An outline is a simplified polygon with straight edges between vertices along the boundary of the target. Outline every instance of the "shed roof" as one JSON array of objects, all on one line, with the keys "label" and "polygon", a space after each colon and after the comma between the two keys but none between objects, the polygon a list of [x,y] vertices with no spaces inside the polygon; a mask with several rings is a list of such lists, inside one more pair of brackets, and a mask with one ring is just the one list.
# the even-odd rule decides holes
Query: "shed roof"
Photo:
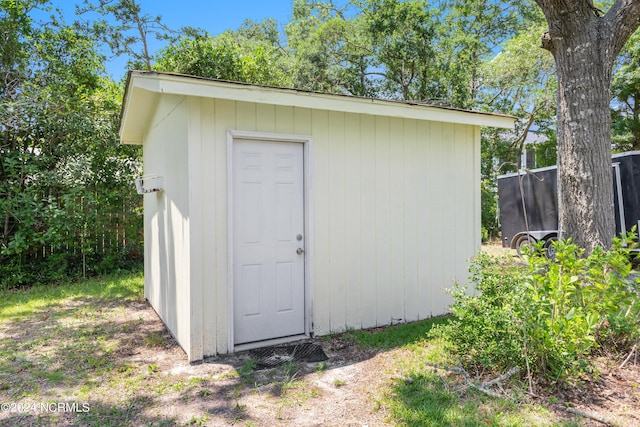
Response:
[{"label": "shed roof", "polygon": [[156,71],[129,71],[122,106],[119,134],[122,143],[142,144],[145,131],[158,98],[162,94],[170,94],[252,102],[265,104],[306,108],[413,119],[513,129],[515,124],[516,117],[500,114],[472,111],[424,104],[415,102],[385,100],[344,95],[327,94],[293,89],[278,88]]}]

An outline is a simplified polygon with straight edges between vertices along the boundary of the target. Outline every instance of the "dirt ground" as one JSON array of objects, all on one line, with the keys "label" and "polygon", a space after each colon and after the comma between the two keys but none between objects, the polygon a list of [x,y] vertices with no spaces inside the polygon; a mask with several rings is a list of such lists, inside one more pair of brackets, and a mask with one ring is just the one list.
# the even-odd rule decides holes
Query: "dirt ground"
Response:
[{"label": "dirt ground", "polygon": [[[213,426],[241,425],[252,426],[378,426],[394,425],[381,402],[386,386],[404,373],[399,371],[397,361],[405,350],[400,348],[387,351],[361,349],[352,342],[339,337],[313,340],[322,346],[329,359],[326,363],[301,363],[288,372],[286,367],[252,371],[246,367],[252,357],[247,352],[210,358],[199,364],[189,364],[183,352],[167,334],[164,348],[132,347],[128,361],[137,365],[155,365],[159,377],[149,380],[150,386],[155,387],[163,378],[172,383],[194,383],[194,387],[166,392],[147,405],[143,405],[135,418],[135,425],[150,421],[172,420],[177,423]],[[568,404],[578,410],[595,416],[619,426],[640,426],[640,361],[632,357],[622,369],[617,369],[618,365],[603,358],[600,368],[603,374],[595,381],[575,390],[525,397],[532,403],[542,404],[555,413],[556,420],[578,420],[582,426],[600,426],[606,424],[587,418],[576,417],[565,410]],[[148,332],[164,330],[163,325],[149,306],[140,306],[135,308],[143,313]]]},{"label": "dirt ground", "polygon": [[[0,425],[92,425],[321,426],[378,426],[393,425],[384,403],[384,395],[390,385],[404,374],[397,363],[409,350],[401,348],[383,351],[359,348],[351,339],[343,337],[320,338],[313,340],[322,347],[328,357],[326,362],[288,365],[266,370],[253,370],[248,352],[217,356],[192,365],[147,302],[140,298],[98,307],[95,312],[84,308],[88,301],[69,301],[69,306],[50,309],[66,313],[64,318],[49,312],[37,313],[19,324],[0,321],[0,350],[8,354],[14,349],[19,356],[3,365],[12,372],[6,375],[0,372],[0,402],[59,401],[87,402],[91,409],[88,413],[64,413],[52,414],[0,411]],[[538,392],[538,396],[525,395],[525,402],[536,403],[549,408],[558,420],[578,420],[578,425],[599,426],[605,424],[591,419],[577,417],[566,410],[568,404],[580,411],[604,418],[619,426],[640,427],[640,356],[636,352],[621,369],[620,362],[603,358],[600,369],[602,374],[579,389],[553,393]],[[92,358],[77,354],[80,347],[93,354]],[[75,341],[87,336],[87,343],[73,347]],[[456,381],[449,374],[447,380]],[[59,343],[68,340],[64,347]]]},{"label": "dirt ground", "polygon": [[299,363],[293,366],[259,370],[250,370],[251,355],[247,352],[209,358],[198,364],[189,364],[182,350],[175,343],[159,352],[140,351],[131,362],[156,365],[159,373],[176,383],[176,376],[187,382],[198,378],[197,385],[186,392],[171,392],[163,395],[161,405],[150,405],[140,413],[138,419],[143,420],[172,419],[179,424],[194,424],[212,426],[244,425],[249,426],[378,426],[389,425],[386,421],[387,415],[377,402],[380,390],[393,374],[393,354],[361,350],[354,345],[337,340],[328,341],[314,340],[322,346],[329,359],[326,363]]}]

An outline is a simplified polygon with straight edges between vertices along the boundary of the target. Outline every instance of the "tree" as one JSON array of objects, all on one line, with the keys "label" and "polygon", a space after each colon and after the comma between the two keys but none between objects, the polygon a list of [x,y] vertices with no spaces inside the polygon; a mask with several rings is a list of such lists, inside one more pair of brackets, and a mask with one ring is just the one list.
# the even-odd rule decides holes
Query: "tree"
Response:
[{"label": "tree", "polygon": [[576,243],[591,252],[596,246],[609,247],[614,236],[615,230],[611,176],[611,117],[610,113],[612,69],[617,56],[627,41],[640,24],[640,2],[636,0],[617,0],[606,13],[596,8],[591,0],[535,0],[545,15],[549,28],[542,38],[543,47],[552,53],[555,60],[559,85],[557,105],[559,228],[561,238],[572,237]]},{"label": "tree", "polygon": [[481,155],[482,189],[482,226],[488,237],[496,237],[499,230],[497,216],[497,176],[520,169],[523,150],[530,148],[524,145],[528,136],[535,125],[536,134],[544,136],[544,142],[535,143],[536,163],[540,166],[547,166],[556,162],[555,150],[546,150],[547,145],[555,146],[555,105],[553,101],[557,88],[553,58],[549,53],[539,48],[539,36],[544,24],[544,16],[536,17],[518,34],[503,43],[498,54],[484,61],[479,70],[476,87],[476,108],[483,110],[499,111],[519,117],[514,131],[508,133],[503,130],[487,128],[482,131]]},{"label": "tree", "polygon": [[[480,71],[480,82],[478,86],[477,105],[482,110],[500,111],[514,115],[520,118],[516,124],[516,131],[512,133],[488,129],[485,133],[491,133],[494,137],[483,146],[483,150],[490,150],[483,165],[484,177],[488,173],[503,173],[516,170],[522,167],[520,160],[528,134],[533,127],[544,132],[547,139],[554,139],[552,129],[555,108],[554,95],[557,89],[553,59],[549,53],[539,48],[539,36],[545,18],[541,16],[531,22],[526,29],[506,41],[501,47],[499,54],[484,63]],[[494,163],[489,159],[497,159],[500,170],[487,171]],[[557,160],[553,155],[552,165]]]},{"label": "tree", "polygon": [[381,69],[384,80],[381,84],[382,91],[381,95],[388,98],[426,102],[448,98],[450,85],[444,84],[441,76],[442,62],[439,58],[437,39],[439,32],[434,11],[429,9],[428,4],[422,0],[399,1],[395,0],[369,0],[363,4],[362,18],[376,67]]},{"label": "tree", "polygon": [[110,20],[104,19],[98,19],[84,25],[86,30],[92,33],[109,47],[114,56],[127,55],[130,59],[130,64],[137,68],[152,69],[153,56],[149,47],[149,38],[152,34],[158,40],[172,40],[175,32],[162,23],[161,16],[152,16],[148,14],[143,14],[141,9],[135,0],[99,0],[99,4],[93,4],[88,0],[84,0],[83,6],[76,6],[78,15],[95,12],[103,16],[111,16],[115,23],[112,24]]},{"label": "tree", "polygon": [[290,86],[290,80],[285,53],[279,43],[277,24],[274,20],[267,19],[259,23],[247,20],[238,31],[227,31],[215,37],[204,31],[190,29],[189,34],[182,37],[175,43],[168,46],[160,51],[157,63],[152,67],[156,70],[174,72],[205,77],[276,86]]},{"label": "tree", "polygon": [[498,47],[515,35],[526,29],[536,18],[529,0],[469,0],[465,1],[449,0],[440,0],[437,12],[441,19],[438,55],[441,59],[444,80],[449,88],[448,100],[451,105],[462,108],[478,108],[477,98],[480,94],[482,83],[481,68],[484,61],[491,60]]},{"label": "tree", "polygon": [[[88,274],[125,266],[131,253],[138,250],[141,241],[139,216],[132,211],[139,206],[140,199],[132,197],[132,179],[139,172],[137,148],[120,145],[117,139],[117,127],[122,89],[104,77],[103,59],[96,51],[93,39],[77,26],[64,24],[61,16],[54,11],[46,27],[32,20],[33,8],[49,7],[46,1],[19,2],[0,0],[0,38],[6,41],[9,48],[2,52],[2,78],[0,85],[0,215],[0,288],[55,281],[84,272]],[[113,239],[116,233],[127,233],[126,239]],[[125,205],[132,209],[125,218]]]},{"label": "tree", "polygon": [[293,5],[292,20],[287,25],[285,31],[288,42],[288,53],[290,57],[293,86],[299,89],[373,97],[378,97],[378,88],[374,76],[381,76],[381,70],[373,71],[373,53],[363,27],[359,13],[352,9],[350,4],[339,7],[332,2],[308,0],[295,0]]}]

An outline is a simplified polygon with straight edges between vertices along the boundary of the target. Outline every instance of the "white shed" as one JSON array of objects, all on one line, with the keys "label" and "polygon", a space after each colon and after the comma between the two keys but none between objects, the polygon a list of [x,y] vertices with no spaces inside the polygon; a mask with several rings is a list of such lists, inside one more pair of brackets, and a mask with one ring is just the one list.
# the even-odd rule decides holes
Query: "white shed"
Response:
[{"label": "white shed", "polygon": [[258,86],[166,73],[130,72],[122,109],[120,135],[122,143],[142,144],[145,180],[140,186],[148,191],[144,196],[145,296],[193,362],[208,356],[337,332],[418,320],[445,313],[451,300],[442,290],[456,280],[466,280],[468,261],[480,246],[480,126],[514,128],[514,117],[407,103]]}]

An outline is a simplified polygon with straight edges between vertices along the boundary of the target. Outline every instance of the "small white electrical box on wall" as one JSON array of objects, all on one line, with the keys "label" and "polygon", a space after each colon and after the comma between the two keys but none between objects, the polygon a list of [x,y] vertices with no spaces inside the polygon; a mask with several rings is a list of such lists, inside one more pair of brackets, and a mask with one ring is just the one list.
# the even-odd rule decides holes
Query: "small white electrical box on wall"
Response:
[{"label": "small white electrical box on wall", "polygon": [[156,175],[149,175],[147,176],[143,176],[135,180],[136,189],[138,194],[143,194],[163,191],[163,177]]}]

